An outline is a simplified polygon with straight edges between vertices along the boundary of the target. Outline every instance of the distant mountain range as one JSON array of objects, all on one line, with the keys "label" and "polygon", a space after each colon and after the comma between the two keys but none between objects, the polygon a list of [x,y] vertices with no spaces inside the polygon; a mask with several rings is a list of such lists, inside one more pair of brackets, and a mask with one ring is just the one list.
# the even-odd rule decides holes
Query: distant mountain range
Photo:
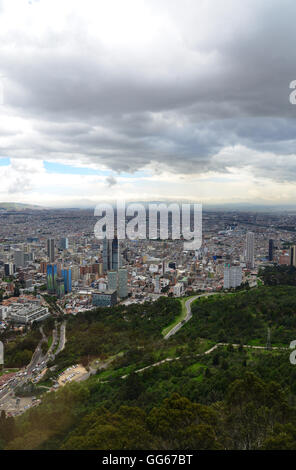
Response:
[{"label": "distant mountain range", "polygon": [[[296,204],[265,204],[243,203],[223,203],[219,204],[203,204],[203,211],[227,211],[250,212],[271,212],[276,213],[283,212],[296,212]],[[0,202],[0,210],[12,210],[16,211],[29,210],[53,210],[62,209],[73,210],[77,209],[83,210],[85,209],[92,210],[96,207],[93,202],[87,200],[83,200],[80,205],[78,202],[77,206],[65,207],[47,207],[39,205],[31,204],[8,202]],[[189,201],[178,201],[165,200],[161,201],[126,201],[126,204],[133,203],[140,203],[147,207],[150,203],[159,204],[162,202],[168,204],[176,202],[180,204],[185,203],[189,203]],[[102,203],[108,201],[98,201]],[[192,200],[190,204],[194,204]],[[116,207],[116,203],[112,204]]]},{"label": "distant mountain range", "polygon": [[42,210],[46,209],[45,207],[37,205],[26,204],[22,203],[15,203],[11,202],[11,203],[4,202],[0,202],[0,210],[12,210],[16,211],[29,210]]},{"label": "distant mountain range", "polygon": [[203,204],[203,210],[212,211],[227,211],[250,212],[272,212],[276,213],[283,212],[296,212],[296,204],[265,204],[239,203],[224,203],[222,204]]}]

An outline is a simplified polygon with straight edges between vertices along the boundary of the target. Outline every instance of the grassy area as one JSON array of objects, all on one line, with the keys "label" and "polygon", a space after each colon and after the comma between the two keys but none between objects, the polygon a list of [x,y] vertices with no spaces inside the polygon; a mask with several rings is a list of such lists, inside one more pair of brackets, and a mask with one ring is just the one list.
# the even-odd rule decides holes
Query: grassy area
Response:
[{"label": "grassy area", "polygon": [[106,380],[111,378],[120,377],[127,375],[128,375],[138,368],[133,364],[127,367],[123,367],[118,369],[109,369],[104,371],[97,374],[99,381]]},{"label": "grassy area", "polygon": [[48,350],[51,346],[53,341],[53,337],[51,334],[48,339]]},{"label": "grassy area", "polygon": [[98,357],[94,359],[90,362],[90,367],[95,369],[100,367],[100,365],[106,363],[111,364],[116,358],[121,357],[124,355],[124,352],[122,351],[114,355],[110,356],[105,359],[102,360],[100,357]]},{"label": "grassy area", "polygon": [[205,365],[199,362],[196,362],[186,368],[186,371],[192,379],[196,382],[202,382],[204,377],[204,374],[206,367]]},{"label": "grassy area", "polygon": [[[36,384],[39,389],[40,386],[40,388],[44,387],[51,388],[53,385],[53,381],[52,381],[48,379],[49,380],[41,381],[37,384]],[[44,393],[44,390],[43,391]]]},{"label": "grassy area", "polygon": [[181,305],[181,312],[174,320],[171,324],[162,330],[162,335],[164,336],[174,327],[180,322],[185,319],[186,315],[186,309],[185,305],[186,301],[196,296],[194,295],[192,296],[186,297],[178,299],[180,301]]}]

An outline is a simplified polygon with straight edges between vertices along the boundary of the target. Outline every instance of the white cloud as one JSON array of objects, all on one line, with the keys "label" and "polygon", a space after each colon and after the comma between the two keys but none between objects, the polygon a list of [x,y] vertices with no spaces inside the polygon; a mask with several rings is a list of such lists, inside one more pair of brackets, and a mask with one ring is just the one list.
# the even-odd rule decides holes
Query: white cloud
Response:
[{"label": "white cloud", "polygon": [[[296,135],[295,108],[289,104],[289,82],[295,78],[295,2],[291,0],[274,1],[194,0],[65,0],[0,0],[0,76],[2,73],[4,103],[0,108],[0,156],[13,159],[10,168],[0,167],[0,173],[5,179],[0,194],[12,199],[18,195],[22,181],[24,197],[54,202],[69,198],[96,198],[98,193],[105,196],[112,187],[112,193],[137,199],[141,197],[201,197],[219,199],[219,194],[230,199],[278,197],[268,187],[277,187],[280,194],[293,200],[294,182],[296,178]],[[47,175],[42,161],[58,162],[102,170],[110,169],[118,184],[108,177],[68,175]],[[122,172],[132,174],[143,169],[149,174],[150,180],[121,178]],[[236,180],[243,171],[246,179],[238,185]],[[267,182],[258,187],[258,180]],[[211,186],[211,191],[205,184],[206,179]],[[24,167],[24,159],[28,160],[28,167]]]}]

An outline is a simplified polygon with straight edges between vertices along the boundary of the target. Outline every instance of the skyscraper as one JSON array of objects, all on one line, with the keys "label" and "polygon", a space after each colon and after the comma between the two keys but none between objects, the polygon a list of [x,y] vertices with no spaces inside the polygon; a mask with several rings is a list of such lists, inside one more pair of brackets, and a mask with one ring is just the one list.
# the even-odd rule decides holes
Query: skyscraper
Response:
[{"label": "skyscraper", "polygon": [[60,249],[65,250],[67,250],[69,245],[68,242],[68,238],[61,238],[60,240],[59,247],[60,245]]},{"label": "skyscraper", "polygon": [[274,243],[273,239],[270,239],[269,242],[269,252],[268,257],[269,261],[273,261],[274,247]]},{"label": "skyscraper", "polygon": [[254,233],[252,232],[247,232],[246,237],[246,256],[245,261],[246,259],[246,264],[249,269],[253,269],[254,267]]},{"label": "skyscraper", "polygon": [[21,250],[17,250],[14,252],[14,256],[15,266],[16,268],[24,266],[25,262],[24,252]]},{"label": "skyscraper", "polygon": [[158,275],[156,275],[154,281],[154,291],[155,293],[159,293],[161,292],[160,281],[160,276]]},{"label": "skyscraper", "polygon": [[5,264],[4,265],[4,272],[5,276],[9,276],[14,274],[15,272],[15,265],[12,263],[7,263]]},{"label": "skyscraper", "polygon": [[108,290],[112,291],[115,290],[117,291],[118,275],[117,271],[113,271],[115,270],[111,271],[108,271]]},{"label": "skyscraper", "polygon": [[47,240],[47,252],[49,260],[49,263],[53,263],[55,260],[55,240],[51,238]]},{"label": "skyscraper", "polygon": [[66,294],[71,292],[72,290],[72,275],[71,268],[66,268],[61,271],[62,278],[64,279],[64,291]]},{"label": "skyscraper", "polygon": [[47,266],[47,289],[49,293],[55,293],[56,289],[57,268],[58,267],[54,264],[50,264],[48,265]]},{"label": "skyscraper", "polygon": [[242,268],[238,266],[230,266],[230,264],[224,266],[224,288],[226,289],[231,288],[235,288],[241,285],[242,281]]},{"label": "skyscraper", "polygon": [[114,239],[110,239],[104,238],[103,241],[103,266],[104,272],[106,272],[110,270],[113,270],[118,271],[118,270],[120,266],[119,255],[120,257],[119,250],[119,243],[116,235]]},{"label": "skyscraper", "polygon": [[294,245],[290,247],[290,265],[292,266],[296,266],[296,245]]},{"label": "skyscraper", "polygon": [[120,268],[118,271],[118,295],[120,298],[124,298],[128,296],[128,276],[127,269],[125,268]]}]

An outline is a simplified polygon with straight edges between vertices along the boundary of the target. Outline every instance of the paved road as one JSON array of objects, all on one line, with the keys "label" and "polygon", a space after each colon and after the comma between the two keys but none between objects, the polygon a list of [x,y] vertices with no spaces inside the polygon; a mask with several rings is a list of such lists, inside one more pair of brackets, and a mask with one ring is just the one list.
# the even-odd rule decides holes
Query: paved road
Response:
[{"label": "paved road", "polygon": [[60,338],[59,345],[54,355],[55,356],[65,348],[66,338],[66,322],[64,322],[61,324],[60,331]]},{"label": "paved road", "polygon": [[215,295],[218,293],[214,292],[216,293],[210,293],[197,295],[189,299],[185,302],[186,314],[185,318],[171,329],[165,336],[164,339],[168,339],[173,335],[186,323],[190,320],[192,316],[191,307],[192,302],[201,297],[207,297],[211,295]]},{"label": "paved road", "polygon": [[53,339],[50,347],[47,353],[47,357],[51,357],[49,356],[53,355],[53,351],[56,345],[57,345],[58,340],[57,329],[57,325],[55,321],[55,328],[53,330],[52,335]]},{"label": "paved road", "polygon": [[47,358],[47,357],[43,355],[41,346],[46,340],[42,327],[40,327],[40,330],[42,337],[37,346],[34,352],[30,362],[26,367],[21,369],[22,375],[18,376],[16,375],[10,383],[0,391],[0,403],[3,403],[8,396],[14,394],[14,389],[18,387],[23,385],[32,379],[33,375],[33,371],[37,366],[39,364]]},{"label": "paved road", "polygon": [[[42,343],[47,343],[47,338],[44,333],[42,327],[40,327],[40,330],[42,337],[37,346],[34,352],[30,362],[27,366],[23,368],[18,372],[23,375],[15,375],[11,382],[0,390],[0,407],[8,400],[14,395],[15,389],[26,384],[31,381],[34,376],[33,370],[38,367],[40,371],[44,370],[48,361],[52,355],[52,350],[57,341],[57,332],[56,327],[53,331],[53,342],[46,354],[42,354]],[[60,345],[63,349],[65,342],[65,331],[64,328],[61,332],[61,336]]]}]

